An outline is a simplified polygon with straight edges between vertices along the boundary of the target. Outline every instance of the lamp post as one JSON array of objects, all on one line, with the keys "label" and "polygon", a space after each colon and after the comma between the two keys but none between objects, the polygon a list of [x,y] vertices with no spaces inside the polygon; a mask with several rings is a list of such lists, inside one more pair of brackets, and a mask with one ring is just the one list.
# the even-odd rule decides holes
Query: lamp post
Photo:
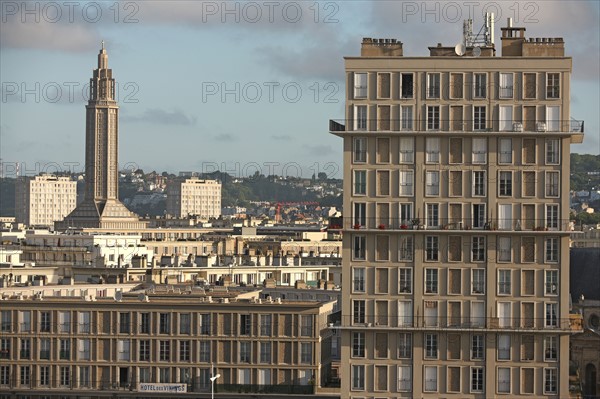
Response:
[{"label": "lamp post", "polygon": [[214,384],[217,379],[221,377],[220,374],[217,374],[212,377],[210,377],[211,385],[211,398],[214,399]]}]

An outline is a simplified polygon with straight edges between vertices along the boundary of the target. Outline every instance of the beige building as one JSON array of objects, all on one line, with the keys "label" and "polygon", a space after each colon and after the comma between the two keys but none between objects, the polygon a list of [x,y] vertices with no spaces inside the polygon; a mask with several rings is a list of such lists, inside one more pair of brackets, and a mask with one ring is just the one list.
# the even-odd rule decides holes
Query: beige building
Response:
[{"label": "beige building", "polygon": [[259,299],[257,290],[209,292],[189,286],[158,286],[129,293],[111,291],[110,295],[96,296],[92,286],[85,286],[86,292],[80,296],[36,294],[28,298],[27,293],[4,293],[1,312],[0,373],[0,390],[18,394],[58,394],[94,396],[113,393],[114,397],[145,391],[150,387],[156,391],[174,385],[172,397],[181,397],[183,392],[206,392],[211,390],[210,375],[220,375],[215,383],[218,392],[250,393],[263,392],[312,394],[329,375],[332,330],[328,328],[328,318],[334,306],[333,302],[288,301]]},{"label": "beige building", "polygon": [[525,39],[525,28],[502,27],[502,56],[496,56],[493,42],[481,47],[430,47],[430,57],[405,57],[401,43],[394,39],[363,39],[360,57],[346,57],[346,120],[330,122],[330,131],[344,139],[344,200],[342,304],[341,398],[411,398],[568,397],[569,332],[569,156],[571,143],[582,143],[583,123],[571,120],[570,97],[572,58],[565,56],[562,38]]},{"label": "beige building", "polygon": [[15,189],[15,208],[16,222],[24,224],[28,226],[43,226],[52,227],[56,221],[60,221],[76,207],[76,201],[77,197],[76,188],[77,183],[68,177],[60,177],[52,175],[44,174],[43,175],[32,177],[20,177],[17,181]]},{"label": "beige building", "polygon": [[195,177],[183,180],[176,180],[167,184],[167,197],[166,210],[168,215],[183,218],[190,216],[197,216],[204,219],[217,218],[221,215],[221,183],[214,180],[202,180]]}]

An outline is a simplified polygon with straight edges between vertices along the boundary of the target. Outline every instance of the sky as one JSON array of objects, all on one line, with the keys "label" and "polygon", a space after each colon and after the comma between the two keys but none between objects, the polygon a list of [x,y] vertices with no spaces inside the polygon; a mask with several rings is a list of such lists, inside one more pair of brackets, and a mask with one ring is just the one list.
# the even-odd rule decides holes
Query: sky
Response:
[{"label": "sky", "polygon": [[5,176],[13,175],[17,162],[22,175],[63,170],[83,172],[87,89],[103,39],[117,85],[120,110],[119,164],[121,168],[142,168],[145,172],[213,171],[218,169],[238,177],[252,176],[256,170],[266,175],[309,176],[323,171],[331,178],[342,178],[342,140],[328,133],[328,119],[344,119],[344,56],[358,56],[362,37],[395,38],[404,43],[404,56],[428,56],[427,47],[439,43],[452,46],[462,40],[462,20],[473,17],[476,32],[482,25],[485,11],[496,13],[496,48],[500,46],[500,28],[512,16],[514,25],[527,27],[527,37],[564,37],[567,55],[573,57],[571,118],[585,121],[585,143],[571,146],[574,152],[600,154],[600,1],[586,1],[337,1],[83,1],[29,2],[0,0],[0,155]]}]

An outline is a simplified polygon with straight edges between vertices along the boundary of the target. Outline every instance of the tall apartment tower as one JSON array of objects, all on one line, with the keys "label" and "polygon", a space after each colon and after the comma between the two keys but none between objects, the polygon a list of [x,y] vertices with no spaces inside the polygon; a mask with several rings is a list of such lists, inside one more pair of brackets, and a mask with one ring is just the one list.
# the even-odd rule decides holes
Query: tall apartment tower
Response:
[{"label": "tall apartment tower", "polygon": [[129,211],[118,199],[118,115],[119,109],[115,97],[115,80],[112,73],[112,69],[108,69],[108,57],[103,41],[98,57],[98,68],[93,71],[93,76],[90,80],[90,89],[88,105],[86,107],[86,138],[85,161],[86,183],[84,201],[70,214],[61,222],[56,225],[57,229],[76,228],[137,228],[145,226],[135,214]]},{"label": "tall apartment tower", "polygon": [[180,218],[184,218],[190,215],[198,216],[201,218],[218,218],[221,214],[221,183],[215,180],[203,180],[196,177],[192,177],[188,179],[177,179],[167,184],[167,193],[166,210],[167,214]]},{"label": "tall apartment tower", "polygon": [[46,174],[33,177],[20,177],[17,182],[15,189],[15,214],[17,223],[23,223],[28,226],[45,226],[52,227],[56,221],[60,221],[76,207],[76,201],[77,197],[76,188],[77,183],[68,177],[62,177]]},{"label": "tall apartment tower", "polygon": [[493,42],[483,46],[431,47],[429,57],[404,57],[402,43],[394,39],[363,39],[360,57],[346,57],[346,120],[330,122],[330,132],[344,139],[344,208],[341,391],[341,398],[413,398],[568,397],[569,334],[578,327],[571,326],[569,311],[569,144],[583,142],[583,123],[570,119],[571,58],[565,56],[562,38],[525,38],[525,28],[508,27],[502,30],[502,56],[496,56]]}]

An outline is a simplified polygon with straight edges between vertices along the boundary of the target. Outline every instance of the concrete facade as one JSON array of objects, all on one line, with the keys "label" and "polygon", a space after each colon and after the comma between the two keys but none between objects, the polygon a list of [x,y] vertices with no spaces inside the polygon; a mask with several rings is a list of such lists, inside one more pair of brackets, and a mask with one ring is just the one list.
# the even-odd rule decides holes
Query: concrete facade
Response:
[{"label": "concrete facade", "polygon": [[214,180],[202,180],[195,177],[189,179],[172,181],[167,184],[167,197],[166,210],[168,215],[174,216],[180,218],[185,218],[189,216],[197,216],[204,219],[217,218],[221,215],[221,183]]},{"label": "concrete facade", "polygon": [[60,177],[52,175],[42,175],[33,177],[20,177],[17,181],[15,189],[15,206],[16,222],[24,224],[27,226],[38,226],[53,227],[56,221],[60,221],[72,211],[75,209],[77,197],[76,188],[77,183],[68,177]]}]

